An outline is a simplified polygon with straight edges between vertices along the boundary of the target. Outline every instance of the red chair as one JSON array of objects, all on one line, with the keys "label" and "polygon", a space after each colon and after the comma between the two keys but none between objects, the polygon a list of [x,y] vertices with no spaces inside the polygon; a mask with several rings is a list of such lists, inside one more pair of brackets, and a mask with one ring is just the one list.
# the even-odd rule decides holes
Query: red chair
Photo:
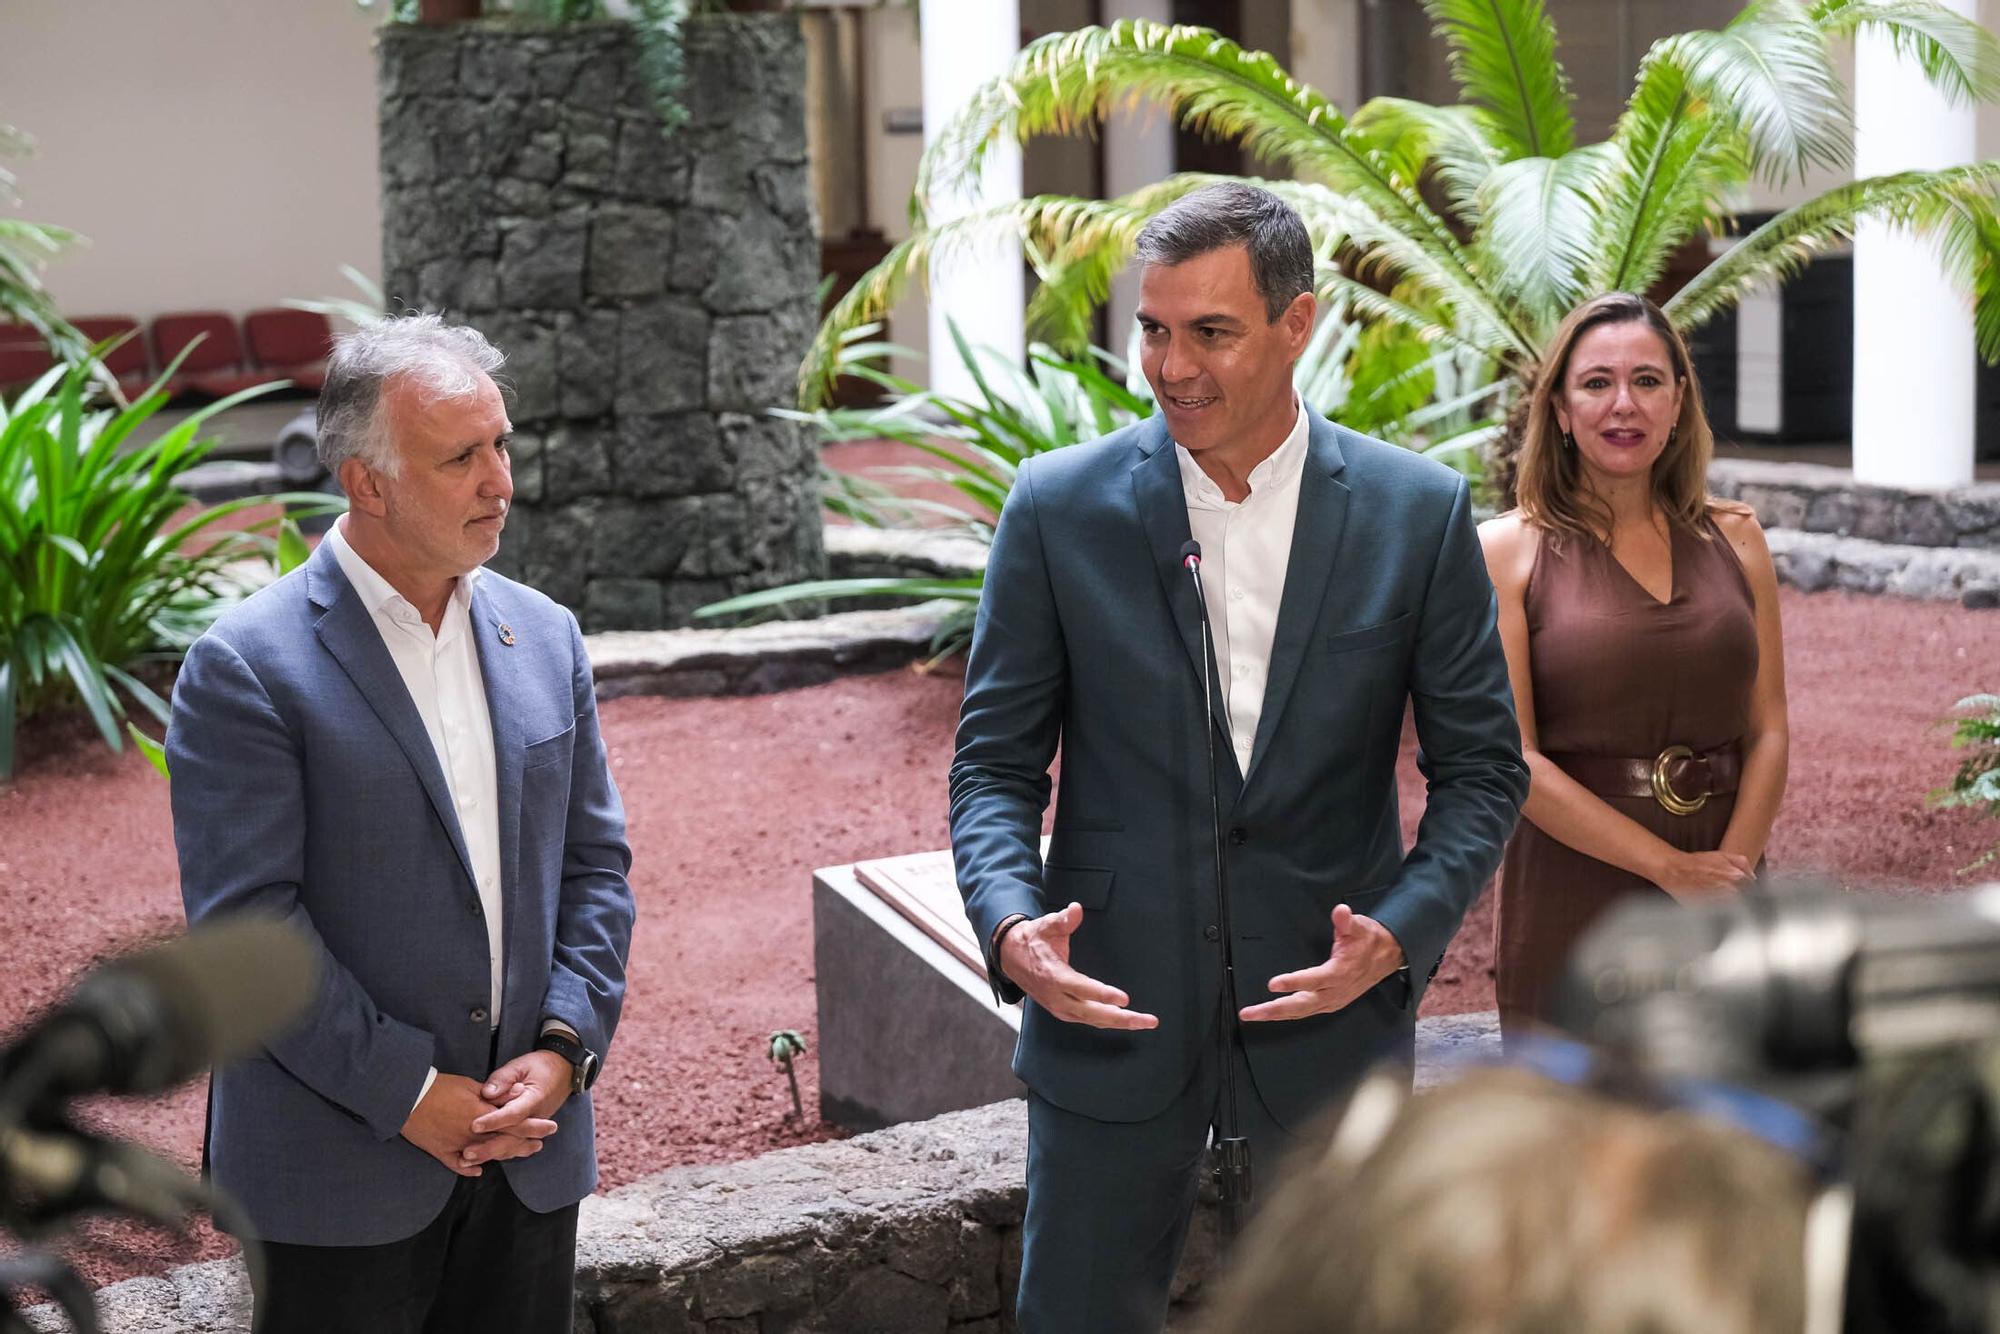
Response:
[{"label": "red chair", "polygon": [[245,317],[244,327],[252,362],[273,376],[289,379],[299,388],[317,391],[324,386],[326,362],[331,353],[333,333],[330,321],[324,314],[289,308],[268,308],[254,311]]},{"label": "red chair", "polygon": [[235,322],[222,312],[178,312],[155,317],[150,325],[155,357],[162,368],[192,344],[193,349],[167,387],[174,396],[191,391],[217,399],[278,377],[245,369],[243,349]]},{"label": "red chair", "polygon": [[104,355],[104,365],[114,376],[128,399],[135,399],[152,386],[153,370],[139,321],[127,316],[80,317],[71,322],[92,346],[123,336],[123,341]]},{"label": "red chair", "polygon": [[54,357],[38,332],[31,326],[19,324],[0,324],[0,387],[12,392],[32,382],[54,365]]}]

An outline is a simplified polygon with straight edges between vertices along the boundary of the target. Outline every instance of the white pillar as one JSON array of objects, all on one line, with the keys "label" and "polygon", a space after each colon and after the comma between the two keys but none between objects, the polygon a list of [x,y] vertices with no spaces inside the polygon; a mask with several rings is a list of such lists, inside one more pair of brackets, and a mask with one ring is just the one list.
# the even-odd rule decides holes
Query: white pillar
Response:
[{"label": "white pillar", "polygon": [[[1858,229],[1854,245],[1854,317],[1853,456],[1856,481],[1899,487],[1935,489],[1967,484],[1973,477],[1975,418],[1975,343],[1969,302],[1943,278],[1933,244],[1870,222]],[[1856,39],[1856,177],[1958,165],[1974,160],[1975,109],[1950,106],[1928,86],[1914,61],[1898,55],[1885,37],[1865,32]],[[1958,14],[1977,20],[1977,0],[1944,0]]]},{"label": "white pillar", "polygon": [[[1105,196],[1112,199],[1164,179],[1174,171],[1175,130],[1171,115],[1157,103],[1145,102],[1117,108],[1105,119],[1102,130]],[[1137,270],[1129,265],[1114,277],[1106,307],[1106,350],[1123,358],[1132,332],[1138,292]],[[1127,0],[1117,7],[1117,17],[1154,20],[1164,23],[1172,22],[1172,0]]]},{"label": "white pillar", "polygon": [[[987,347],[1023,359],[1025,287],[1022,252],[1017,242],[1011,241],[956,253],[956,258],[931,266],[929,296],[929,384],[935,391],[977,399],[978,388],[960,363],[947,325],[949,320],[974,347]],[[1008,69],[1020,47],[1018,0],[920,0],[921,62],[924,132],[926,146],[948,125],[973,92]],[[1019,200],[1023,194],[1020,145],[1010,140],[990,148],[981,178],[973,188],[931,202],[933,226],[964,214]]]}]

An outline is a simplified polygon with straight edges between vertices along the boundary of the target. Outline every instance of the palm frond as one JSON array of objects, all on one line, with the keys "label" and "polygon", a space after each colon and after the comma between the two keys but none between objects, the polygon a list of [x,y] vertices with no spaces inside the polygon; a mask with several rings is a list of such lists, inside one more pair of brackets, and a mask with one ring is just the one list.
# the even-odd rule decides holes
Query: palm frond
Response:
[{"label": "palm frond", "polygon": [[1490,140],[1507,160],[1529,157],[1560,158],[1574,146],[1574,128],[1567,77],[1556,57],[1556,33],[1541,0],[1423,0],[1436,32],[1447,41],[1451,72],[1466,101],[1479,110]]},{"label": "palm frond", "polygon": [[1484,268],[1493,283],[1523,311],[1537,336],[1547,333],[1573,305],[1591,294],[1590,272],[1593,264],[1602,187],[1617,154],[1609,145],[1599,144],[1573,150],[1558,158],[1524,157],[1505,164],[1492,173],[1481,193],[1483,222],[1481,245],[1492,262]]},{"label": "palm frond", "polygon": [[1917,62],[1930,82],[1952,105],[2000,100],[2000,40],[1978,23],[1930,0],[1818,0],[1809,13],[1814,24],[1829,37],[1847,37],[1872,30],[1888,36],[1898,53]]},{"label": "palm frond", "polygon": [[937,201],[977,180],[992,145],[1002,140],[1091,128],[1120,101],[1150,100],[1164,105],[1185,128],[1236,140],[1246,151],[1333,186],[1413,246],[1431,255],[1462,306],[1486,307],[1482,316],[1506,329],[1507,315],[1487,301],[1452,230],[1424,201],[1414,180],[1403,179],[1320,93],[1290,78],[1268,53],[1251,52],[1207,29],[1128,19],[1104,26],[1050,34],[1022,50],[1009,72],[980,89],[927,149],[920,163],[912,207],[913,222],[920,228]]},{"label": "palm frond", "polygon": [[1981,354],[1990,361],[2000,357],[2000,160],[1931,171],[1912,171],[1847,183],[1783,212],[1750,233],[1701,272],[1666,304],[1665,310],[1681,329],[1694,329],[1756,287],[1792,275],[1828,246],[1851,239],[1856,222],[1872,218],[1934,240],[1945,274],[1973,297],[1976,337]]},{"label": "palm frond", "polygon": [[1633,94],[1609,141],[1618,154],[1610,165],[1597,232],[1597,259],[1591,276],[1598,290],[1644,291],[1658,276],[1672,252],[1707,219],[1719,215],[1723,193],[1750,179],[1749,150],[1744,136],[1695,93],[1675,47],[1659,42],[1643,58]]},{"label": "palm frond", "polygon": [[1672,67],[1685,82],[1686,91],[1745,134],[1753,165],[1768,179],[1780,183],[1812,166],[1844,167],[1852,155],[1851,116],[1822,32],[1793,0],[1759,0],[1719,32],[1700,29],[1663,38],[1650,49],[1645,63],[1657,69]]},{"label": "palm frond", "polygon": [[923,281],[933,264],[946,265],[968,254],[1002,243],[1033,242],[1047,254],[1102,246],[1127,251],[1147,216],[1123,202],[1048,195],[1015,201],[966,215],[936,227],[920,229],[901,242],[859,280],[825,317],[799,369],[798,390],[801,405],[811,407],[823,402],[838,372],[838,354],[844,337],[856,327],[881,320],[914,280]]},{"label": "palm frond", "polygon": [[1392,161],[1398,176],[1417,180],[1428,170],[1434,172],[1461,223],[1472,228],[1479,223],[1479,190],[1492,171],[1508,159],[1488,136],[1486,125],[1475,108],[1464,106],[1435,106],[1402,98],[1378,97],[1361,106],[1350,120],[1351,131]]}]

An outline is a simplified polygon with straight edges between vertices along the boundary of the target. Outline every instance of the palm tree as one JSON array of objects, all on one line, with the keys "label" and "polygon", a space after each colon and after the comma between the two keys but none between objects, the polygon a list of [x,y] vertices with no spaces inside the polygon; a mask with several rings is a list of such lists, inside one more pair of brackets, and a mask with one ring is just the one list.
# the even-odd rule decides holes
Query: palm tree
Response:
[{"label": "palm tree", "polygon": [[[932,260],[1003,234],[1020,237],[1043,279],[1029,306],[1031,330],[1060,347],[1075,347],[1148,217],[1209,178],[1184,174],[1111,201],[1044,195],[930,227],[927,201],[975,176],[994,143],[1093,126],[1112,107],[1138,99],[1161,103],[1187,128],[1237,139],[1247,151],[1290,170],[1297,179],[1260,181],[1299,208],[1320,254],[1319,293],[1410,339],[1486,360],[1496,377],[1526,378],[1557,321],[1578,301],[1604,290],[1648,291],[1689,237],[1729,229],[1731,196],[1755,177],[1782,183],[1813,167],[1852,167],[1852,117],[1833,65],[1830,45],[1865,28],[1883,31],[1953,101],[2000,99],[2000,41],[1932,0],[1758,0],[1721,31],[1690,31],[1657,41],[1642,60],[1628,105],[1606,141],[1578,146],[1568,84],[1543,0],[1422,0],[1448,51],[1461,102],[1450,107],[1378,97],[1348,117],[1261,52],[1250,52],[1209,30],[1133,19],[1046,37],[1023,50],[1009,73],[979,91],[924,155],[911,207],[915,229],[830,312],[800,372],[801,400],[818,403],[832,382],[843,332],[877,319]],[[1882,219],[1933,239],[1946,271],[1973,300],[1980,354],[2000,360],[2000,161],[1852,181],[1775,215],[1716,258],[1666,304],[1683,331],[1698,326],[1757,286],[1787,276],[1866,219]]]}]

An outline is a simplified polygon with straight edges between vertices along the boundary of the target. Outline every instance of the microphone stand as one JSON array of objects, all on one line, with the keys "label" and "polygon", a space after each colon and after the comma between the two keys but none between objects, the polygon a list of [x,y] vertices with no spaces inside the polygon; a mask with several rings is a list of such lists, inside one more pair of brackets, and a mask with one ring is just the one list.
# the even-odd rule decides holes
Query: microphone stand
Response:
[{"label": "microphone stand", "polygon": [[1200,576],[1200,544],[1192,539],[1182,549],[1182,564],[1191,577],[1201,615],[1204,721],[1207,744],[1207,769],[1216,891],[1217,921],[1222,946],[1224,1015],[1218,1027],[1221,1097],[1212,1146],[1213,1160],[1211,1170],[1220,1200],[1224,1240],[1233,1241],[1241,1230],[1253,1193],[1251,1147],[1241,1130],[1233,1051],[1240,1034],[1226,863],[1220,814],[1218,770],[1215,747],[1214,682],[1220,670],[1214,652],[1207,602]]}]

